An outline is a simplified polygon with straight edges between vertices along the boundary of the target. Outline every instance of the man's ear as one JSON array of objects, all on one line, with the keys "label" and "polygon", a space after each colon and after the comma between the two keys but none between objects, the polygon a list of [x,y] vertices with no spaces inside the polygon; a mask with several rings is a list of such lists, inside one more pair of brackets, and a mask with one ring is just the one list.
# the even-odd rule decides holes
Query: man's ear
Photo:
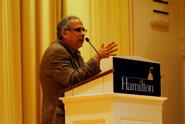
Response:
[{"label": "man's ear", "polygon": [[62,29],[61,31],[61,35],[64,39],[66,36],[66,30]]}]

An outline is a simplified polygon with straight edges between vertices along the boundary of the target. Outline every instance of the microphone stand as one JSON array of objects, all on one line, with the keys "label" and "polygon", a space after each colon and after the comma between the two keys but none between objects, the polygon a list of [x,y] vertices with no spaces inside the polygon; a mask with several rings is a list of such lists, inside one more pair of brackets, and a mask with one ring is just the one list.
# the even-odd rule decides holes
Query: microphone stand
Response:
[{"label": "microphone stand", "polygon": [[102,57],[96,49],[91,43],[89,40],[89,38],[85,38],[85,40],[89,43],[99,56],[101,59]]}]

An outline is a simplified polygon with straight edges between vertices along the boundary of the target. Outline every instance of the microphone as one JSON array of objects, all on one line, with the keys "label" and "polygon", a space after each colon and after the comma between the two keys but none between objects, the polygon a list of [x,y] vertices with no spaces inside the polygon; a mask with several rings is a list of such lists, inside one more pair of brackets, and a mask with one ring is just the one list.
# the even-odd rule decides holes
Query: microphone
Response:
[{"label": "microphone", "polygon": [[86,37],[85,40],[87,40],[85,41],[89,43],[99,56],[101,59],[102,57],[96,49],[91,43],[89,39],[89,38]]}]

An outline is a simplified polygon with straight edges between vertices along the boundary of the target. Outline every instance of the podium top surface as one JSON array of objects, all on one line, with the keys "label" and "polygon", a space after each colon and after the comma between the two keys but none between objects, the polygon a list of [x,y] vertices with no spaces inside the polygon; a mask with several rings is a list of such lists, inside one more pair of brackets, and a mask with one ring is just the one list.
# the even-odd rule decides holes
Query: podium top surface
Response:
[{"label": "podium top surface", "polygon": [[142,61],[145,62],[156,63],[160,64],[160,62],[152,60],[138,56],[114,56],[113,58],[127,59],[130,60]]}]

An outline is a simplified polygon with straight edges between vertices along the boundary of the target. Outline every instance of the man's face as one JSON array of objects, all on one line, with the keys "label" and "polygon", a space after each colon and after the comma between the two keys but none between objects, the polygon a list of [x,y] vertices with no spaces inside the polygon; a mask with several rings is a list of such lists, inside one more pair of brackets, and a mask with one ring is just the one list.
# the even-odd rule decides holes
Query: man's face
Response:
[{"label": "man's face", "polygon": [[85,31],[82,23],[81,20],[77,19],[71,19],[70,22],[71,22],[70,24],[70,28],[65,28],[67,29],[62,30],[61,34],[63,37],[64,42],[70,47],[73,49],[77,50],[81,47],[82,47],[84,40],[85,35]]}]

